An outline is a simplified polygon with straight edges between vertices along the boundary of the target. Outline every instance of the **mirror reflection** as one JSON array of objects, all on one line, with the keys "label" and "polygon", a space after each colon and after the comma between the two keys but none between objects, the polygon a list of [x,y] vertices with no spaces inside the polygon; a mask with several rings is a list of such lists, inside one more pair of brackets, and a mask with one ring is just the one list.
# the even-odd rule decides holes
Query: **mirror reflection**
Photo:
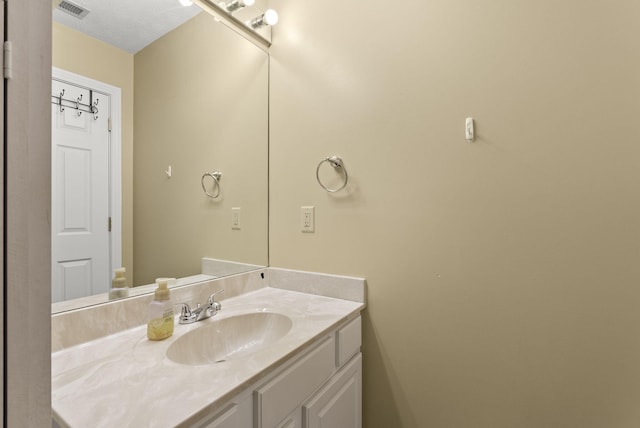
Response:
[{"label": "mirror reflection", "polygon": [[[120,37],[130,43],[137,33],[145,34],[144,21],[167,21],[167,33],[140,47],[117,47],[57,21],[58,11],[54,11],[53,36],[52,129],[52,229],[54,312],[106,301],[116,267],[125,267],[124,282],[132,295],[145,290],[158,277],[178,278],[178,285],[267,266],[268,54],[194,6],[183,7],[178,0],[153,0],[154,7],[143,8],[148,16],[133,17]],[[108,248],[94,251],[106,255],[107,262],[94,260],[93,244],[60,242],[60,237],[86,237],[97,230]],[[108,209],[92,213],[92,204],[101,197]],[[161,18],[159,10],[168,15],[179,13],[183,23]],[[107,130],[106,140],[93,136]],[[183,10],[194,8],[196,13],[184,15]],[[105,23],[121,17],[100,18]],[[86,103],[85,113],[75,107]],[[79,250],[83,245],[89,248],[84,255]],[[107,178],[92,177],[99,171]],[[80,84],[69,81],[78,76]],[[96,114],[91,109],[97,99]],[[211,176],[218,171],[217,183]]]}]

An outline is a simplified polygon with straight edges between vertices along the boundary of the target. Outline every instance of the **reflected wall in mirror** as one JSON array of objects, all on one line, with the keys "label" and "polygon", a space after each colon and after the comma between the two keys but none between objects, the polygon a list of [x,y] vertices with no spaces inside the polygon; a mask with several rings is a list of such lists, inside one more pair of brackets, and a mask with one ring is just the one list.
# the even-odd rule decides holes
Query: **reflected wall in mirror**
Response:
[{"label": "reflected wall in mirror", "polygon": [[[268,265],[267,223],[268,189],[268,54],[220,23],[207,13],[200,13],[134,54],[129,53],[58,23],[53,22],[53,66],[121,88],[122,100],[122,150],[122,264],[127,270],[127,284],[137,286],[152,283],[156,277],[186,277],[202,274],[202,258],[222,260],[240,264],[240,270]],[[207,197],[200,184],[203,173],[220,170],[220,196],[215,199]],[[106,301],[107,294],[54,305],[54,312]],[[239,225],[232,229],[235,209],[240,208]],[[232,273],[239,271],[237,264],[230,264]],[[214,277],[225,273],[209,272]],[[171,166],[171,177],[166,173]]]}]

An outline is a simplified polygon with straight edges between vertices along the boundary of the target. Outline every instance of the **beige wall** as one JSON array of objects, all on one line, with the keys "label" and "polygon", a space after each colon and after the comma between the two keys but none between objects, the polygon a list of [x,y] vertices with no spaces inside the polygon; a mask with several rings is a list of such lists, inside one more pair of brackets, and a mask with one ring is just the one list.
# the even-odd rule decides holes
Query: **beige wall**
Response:
[{"label": "beige wall", "polygon": [[[136,167],[134,172],[135,208],[135,284],[149,283],[159,276],[181,277],[200,272],[200,259],[206,257],[263,265],[267,264],[268,55],[224,26],[215,22],[212,16],[202,13],[191,20],[135,54],[135,149]],[[215,201],[207,198],[200,185],[203,172],[221,171],[221,197]],[[232,207],[241,207],[241,230],[231,230]],[[172,165],[173,175],[169,180],[163,172]]]},{"label": "beige wall", "polygon": [[[366,428],[413,427],[640,427],[640,224],[640,146],[637,128],[640,105],[640,3],[631,1],[589,2],[435,0],[406,2],[395,8],[384,2],[302,1],[274,0],[271,5],[281,13],[271,50],[270,229],[270,265],[361,276],[368,279],[369,303],[364,326],[364,407]],[[315,166],[324,156],[341,154],[352,177],[347,192],[329,195],[315,183]],[[316,234],[299,232],[299,206],[316,205]],[[464,121],[468,115],[476,119],[478,139],[472,145],[464,141]]]},{"label": "beige wall", "polygon": [[122,138],[121,142],[122,154],[122,263],[130,273],[133,269],[133,104],[133,78],[134,66],[133,55],[53,21],[52,40],[52,58],[53,66],[69,71],[121,88],[122,104]]}]

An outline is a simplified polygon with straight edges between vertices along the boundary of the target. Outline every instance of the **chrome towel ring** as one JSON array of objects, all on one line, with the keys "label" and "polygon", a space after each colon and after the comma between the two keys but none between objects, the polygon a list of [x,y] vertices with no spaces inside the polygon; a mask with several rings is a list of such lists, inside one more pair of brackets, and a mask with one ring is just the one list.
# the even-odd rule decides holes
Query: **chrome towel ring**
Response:
[{"label": "chrome towel ring", "polygon": [[[203,174],[201,180],[202,188],[205,194],[210,198],[215,199],[219,197],[220,193],[220,184],[219,180],[220,180],[222,174],[218,170],[213,172],[207,172]],[[207,176],[212,178],[214,182],[214,188],[218,191],[214,194],[209,193],[205,185],[205,178]]]},{"label": "chrome towel ring", "polygon": [[[330,156],[322,160],[318,165],[316,171],[316,178],[318,183],[322,188],[328,192],[332,193],[337,192],[345,188],[348,183],[348,174],[346,168],[342,159],[338,156]],[[319,172],[321,167],[325,162],[329,163],[333,168],[339,171],[342,171],[344,175],[344,181],[340,187],[333,189],[326,186],[322,183],[319,176]]]}]

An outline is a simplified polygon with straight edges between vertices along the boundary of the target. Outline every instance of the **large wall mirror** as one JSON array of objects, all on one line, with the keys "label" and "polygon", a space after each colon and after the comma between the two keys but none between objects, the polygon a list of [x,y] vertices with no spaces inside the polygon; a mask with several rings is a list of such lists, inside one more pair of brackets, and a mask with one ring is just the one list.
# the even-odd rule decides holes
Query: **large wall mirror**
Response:
[{"label": "large wall mirror", "polygon": [[[88,272],[100,265],[75,256],[52,261],[53,280],[77,280],[85,289],[54,292],[53,313],[107,301],[114,266],[124,266],[130,295],[148,292],[156,277],[179,278],[179,284],[251,270],[268,265],[268,54],[194,5],[184,6],[180,0],[141,0],[131,1],[73,0],[85,9],[101,24],[106,26],[102,34],[84,30],[69,23],[67,14],[54,9],[53,36],[53,67],[121,89],[120,122],[117,127],[108,121],[104,127],[119,131],[120,147],[115,152],[120,162],[119,176],[109,182],[120,182],[120,189],[108,188],[107,193],[120,192],[119,224],[110,230],[120,230],[118,240],[106,235],[110,245],[119,242],[120,262],[113,263],[114,251],[108,250],[110,260],[101,285],[93,284]],[[98,155],[59,154],[73,145],[56,140],[56,128],[72,127],[84,119],[92,131],[100,127],[90,111],[96,99],[103,97],[97,108],[101,117],[112,111],[99,88],[80,97],[64,78],[52,84],[53,160],[52,213],[67,209],[69,221],[96,217],[91,214],[75,215],[72,204],[60,196],[73,186],[81,188],[86,199],[96,198],[104,192],[90,189],[88,183],[96,182],[82,166],[68,172],[73,159],[87,159]],[[145,25],[164,23],[163,35],[153,34]],[[77,99],[90,110],[80,114],[74,110]],[[52,215],[53,239],[61,216]],[[110,10],[110,16],[101,16],[105,2]],[[57,105],[56,96],[67,99],[65,106]],[[112,212],[103,215],[105,229]],[[129,46],[134,39],[141,39],[140,46]],[[108,174],[115,174],[110,160]],[[211,175],[218,177],[219,186]]]}]

